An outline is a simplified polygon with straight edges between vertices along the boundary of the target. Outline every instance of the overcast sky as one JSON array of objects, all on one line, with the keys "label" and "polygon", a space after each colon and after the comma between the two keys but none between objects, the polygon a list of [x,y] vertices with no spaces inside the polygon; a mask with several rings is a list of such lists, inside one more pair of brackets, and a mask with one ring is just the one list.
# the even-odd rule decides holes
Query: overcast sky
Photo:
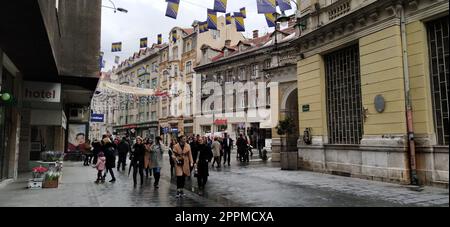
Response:
[{"label": "overcast sky", "polygon": [[[171,28],[177,26],[185,28],[190,28],[193,20],[206,21],[206,8],[213,8],[214,4],[214,0],[180,0],[180,5],[177,20],[165,16],[167,4],[165,0],[113,0],[116,6],[127,9],[129,12],[126,14],[120,12],[114,13],[113,9],[102,8],[102,50],[105,54],[106,66],[104,70],[111,69],[114,64],[115,55],[120,56],[121,61],[131,56],[135,52],[139,51],[139,39],[147,36],[149,40],[149,46],[157,41],[157,34],[163,34],[163,41],[167,43],[169,35],[168,34]],[[268,28],[263,14],[257,14],[256,0],[228,0],[227,12],[239,12],[239,8],[246,7],[247,11],[247,19],[245,19],[246,32],[243,34],[247,37],[251,37],[253,30],[258,29],[261,35],[274,30]],[[111,44],[114,42],[122,42],[122,52],[111,53]],[[103,5],[108,6],[113,5],[107,0],[103,0]],[[291,10],[288,15],[294,13]],[[218,13],[219,16],[224,14]]]}]

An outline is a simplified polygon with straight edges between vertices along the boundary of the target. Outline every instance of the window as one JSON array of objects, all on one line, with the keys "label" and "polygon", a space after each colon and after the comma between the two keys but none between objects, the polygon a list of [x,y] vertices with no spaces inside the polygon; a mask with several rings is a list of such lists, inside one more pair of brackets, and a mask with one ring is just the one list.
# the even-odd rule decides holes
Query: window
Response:
[{"label": "window", "polygon": [[326,70],[326,90],[328,121],[329,144],[360,144],[363,133],[362,104],[359,48],[358,44],[350,47],[334,52],[325,56]]},{"label": "window", "polygon": [[259,77],[259,68],[257,64],[253,64],[255,65],[252,65],[252,79],[260,78]]},{"label": "window", "polygon": [[220,39],[220,30],[210,30],[212,35],[212,38],[215,39]]},{"label": "window", "polygon": [[239,68],[239,72],[238,76],[240,81],[245,80],[246,80],[245,75],[245,69],[246,68],[243,67]]},{"label": "window", "polygon": [[144,113],[140,112],[142,113],[139,113],[139,118],[138,116],[137,122],[143,122],[144,120]]},{"label": "window", "polygon": [[152,65],[151,71],[155,73],[159,72],[158,71],[158,66],[156,62],[153,62]]},{"label": "window", "polygon": [[449,50],[448,42],[449,38],[449,24],[448,17],[443,17],[443,18],[427,23],[430,68],[430,76],[433,107],[434,123],[437,142],[438,145],[449,145],[449,100],[448,96],[449,92],[449,68],[448,66]]},{"label": "window", "polygon": [[178,75],[178,65],[174,65],[174,76],[177,77]]},{"label": "window", "polygon": [[271,102],[270,97],[270,88],[267,88],[266,95],[266,105],[269,106],[270,106]]},{"label": "window", "polygon": [[186,73],[191,73],[192,71],[192,62],[190,61],[186,63],[186,70],[185,68]]},{"label": "window", "polygon": [[163,80],[166,81],[169,79],[169,73],[166,69],[163,73]]},{"label": "window", "polygon": [[185,46],[185,51],[183,52],[188,52],[192,50],[192,47],[190,39],[189,41],[186,41]]},{"label": "window", "polygon": [[151,86],[152,89],[156,89],[158,84],[157,82],[157,78],[153,78],[155,79],[152,79]]},{"label": "window", "polygon": [[163,107],[162,110],[162,117],[166,117],[167,115],[167,107]]},{"label": "window", "polygon": [[151,112],[151,121],[156,121],[157,120],[156,111],[152,111],[154,112]]},{"label": "window", "polygon": [[271,59],[267,59],[266,61],[265,59],[264,65],[265,69],[270,69],[271,67]]},{"label": "window", "polygon": [[172,52],[172,60],[178,60],[178,47],[173,47]]}]

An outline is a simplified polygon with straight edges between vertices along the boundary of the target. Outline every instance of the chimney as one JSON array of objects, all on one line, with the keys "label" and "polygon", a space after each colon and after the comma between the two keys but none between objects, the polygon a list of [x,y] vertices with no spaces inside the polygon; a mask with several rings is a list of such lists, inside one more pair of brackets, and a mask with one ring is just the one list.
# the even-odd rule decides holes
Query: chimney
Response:
[{"label": "chimney", "polygon": [[226,47],[230,47],[231,45],[231,40],[225,40],[225,45]]},{"label": "chimney", "polygon": [[254,39],[259,37],[259,30],[254,30],[253,33],[253,37]]}]

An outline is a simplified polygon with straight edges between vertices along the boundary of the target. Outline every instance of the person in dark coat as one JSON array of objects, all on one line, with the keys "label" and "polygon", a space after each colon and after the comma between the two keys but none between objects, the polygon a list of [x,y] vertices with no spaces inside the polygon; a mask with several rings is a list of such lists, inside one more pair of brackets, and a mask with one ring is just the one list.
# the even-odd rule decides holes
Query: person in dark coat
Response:
[{"label": "person in dark coat", "polygon": [[224,164],[224,167],[227,162],[229,167],[230,166],[231,152],[231,151],[233,147],[233,141],[226,132],[224,135],[224,138],[222,142],[222,147],[224,151],[224,159],[223,166]]},{"label": "person in dark coat", "polygon": [[175,143],[173,140],[170,144],[168,149],[169,159],[171,174],[171,178],[174,177],[175,165],[175,163],[172,157],[173,153],[173,150]]},{"label": "person in dark coat", "polygon": [[[198,153],[198,139],[197,137],[193,137],[191,142],[190,143],[192,155],[194,162],[194,166],[195,164],[197,159]],[[191,171],[191,173],[193,169],[192,167]]]},{"label": "person in dark coat", "polygon": [[101,142],[99,140],[95,139],[92,145],[93,149],[93,165],[96,165],[97,163],[99,153],[101,152],[102,146]]},{"label": "person in dark coat", "polygon": [[143,143],[143,139],[141,137],[137,137],[136,139],[136,143],[133,147],[134,151],[132,155],[133,159],[132,158],[131,164],[133,167],[133,179],[134,187],[138,186],[137,185],[137,174],[139,171],[141,187],[143,185],[144,181],[144,172],[143,174],[144,167],[145,147]]},{"label": "person in dark coat", "polygon": [[198,181],[199,193],[203,194],[204,187],[206,184],[208,179],[209,173],[209,162],[211,162],[213,155],[211,148],[208,147],[205,143],[204,139],[200,137],[199,136],[197,147],[198,153],[198,157],[196,161],[194,161],[196,166],[195,165],[196,170],[197,168],[196,175]]},{"label": "person in dark coat", "polygon": [[246,139],[245,139],[243,134],[240,134],[240,136],[237,141],[236,143],[238,151],[238,152],[240,159],[241,162],[245,162],[246,160],[246,154],[248,147],[248,145]]},{"label": "person in dark coat", "polygon": [[103,177],[103,181],[104,181],[108,172],[110,173],[112,178],[109,182],[113,183],[117,180],[116,179],[114,175],[113,168],[115,168],[115,153],[117,148],[116,148],[115,144],[112,143],[110,139],[106,137],[106,138],[103,139],[103,145],[102,149],[105,155],[106,161],[106,170]]},{"label": "person in dark coat", "polygon": [[117,171],[120,171],[120,167],[122,166],[122,171],[125,171],[126,161],[127,154],[130,152],[130,147],[124,136],[118,146],[118,153],[119,159],[117,165]]}]

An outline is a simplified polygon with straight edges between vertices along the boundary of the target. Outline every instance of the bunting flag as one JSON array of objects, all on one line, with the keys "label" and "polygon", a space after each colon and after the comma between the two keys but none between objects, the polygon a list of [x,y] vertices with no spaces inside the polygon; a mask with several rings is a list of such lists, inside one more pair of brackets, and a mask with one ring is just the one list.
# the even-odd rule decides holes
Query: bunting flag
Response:
[{"label": "bunting flag", "polygon": [[161,45],[163,40],[162,39],[162,34],[158,34],[157,40],[157,44],[160,45]]},{"label": "bunting flag", "polygon": [[207,27],[208,29],[217,30],[217,12],[211,9],[208,9],[207,12]]},{"label": "bunting flag", "polygon": [[166,16],[171,18],[175,19],[177,18],[179,6],[180,0],[167,0],[165,1],[169,3],[168,4],[166,12]]},{"label": "bunting flag", "polygon": [[226,13],[227,4],[227,0],[215,0],[214,5],[214,9],[217,13],[218,12]]},{"label": "bunting flag", "polygon": [[120,56],[115,56],[115,62],[114,60],[115,64],[119,64],[120,62]]},{"label": "bunting flag", "polygon": [[246,18],[247,13],[246,12],[246,8],[244,7],[240,9],[240,13],[242,14],[243,18]]},{"label": "bunting flag", "polygon": [[202,33],[209,31],[208,27],[208,23],[206,21],[204,22],[200,22],[199,25],[199,32]]},{"label": "bunting flag", "polygon": [[173,30],[172,33],[171,37],[172,35],[172,42],[175,43],[177,42],[177,30]]},{"label": "bunting flag", "polygon": [[234,13],[234,17],[237,31],[239,32],[243,32],[245,31],[245,27],[243,15],[240,13]]},{"label": "bunting flag", "polygon": [[230,25],[232,22],[232,18],[231,13],[227,13],[226,16],[226,25]]},{"label": "bunting flag", "polygon": [[141,38],[140,41],[140,48],[147,48],[148,46],[148,38]]},{"label": "bunting flag", "polygon": [[281,11],[286,11],[292,9],[291,3],[290,1],[292,0],[276,0],[277,5],[279,6]]},{"label": "bunting flag", "polygon": [[256,0],[257,2],[257,6],[258,14],[275,13],[276,13],[276,0]]},{"label": "bunting flag", "polygon": [[268,14],[265,14],[266,22],[267,20],[268,27],[276,27],[276,23],[274,14],[270,13],[266,13]]},{"label": "bunting flag", "polygon": [[122,50],[122,42],[117,42],[112,44],[112,50],[110,51],[115,52],[121,52]]}]

